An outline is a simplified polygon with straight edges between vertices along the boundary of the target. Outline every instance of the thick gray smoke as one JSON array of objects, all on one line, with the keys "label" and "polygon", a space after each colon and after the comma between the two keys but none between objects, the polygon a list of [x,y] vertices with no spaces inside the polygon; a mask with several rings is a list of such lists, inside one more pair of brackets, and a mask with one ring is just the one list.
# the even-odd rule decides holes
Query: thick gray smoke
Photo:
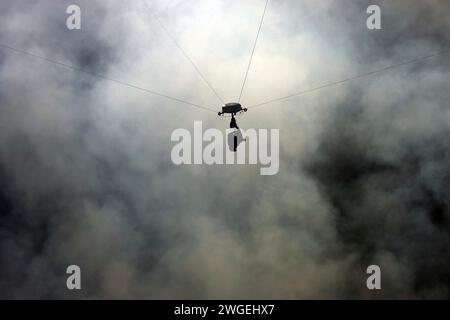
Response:
[{"label": "thick gray smoke", "polygon": [[[174,166],[170,160],[170,133],[177,128],[192,129],[194,120],[202,120],[205,127],[225,128],[229,123],[207,113],[9,50],[0,49],[0,298],[450,298],[450,204],[448,193],[450,182],[450,108],[449,56],[441,56],[361,80],[250,110],[239,122],[242,128],[280,128],[280,173],[275,176],[260,176],[258,168],[250,166]],[[376,1],[382,8],[382,31],[371,31],[366,28],[366,7],[374,1],[291,1],[271,1],[242,103],[252,104],[449,48],[450,3],[444,0]],[[82,31],[70,31],[65,27],[66,9],[71,1],[1,1],[0,5],[0,43],[179,98],[219,109],[219,103],[140,1],[77,1],[82,10]],[[264,1],[194,1],[147,1],[150,11],[157,13],[226,101],[237,98]],[[66,287],[66,266],[77,263],[82,269],[82,291],[69,291]],[[375,263],[382,269],[382,291],[366,290],[366,268]]]}]

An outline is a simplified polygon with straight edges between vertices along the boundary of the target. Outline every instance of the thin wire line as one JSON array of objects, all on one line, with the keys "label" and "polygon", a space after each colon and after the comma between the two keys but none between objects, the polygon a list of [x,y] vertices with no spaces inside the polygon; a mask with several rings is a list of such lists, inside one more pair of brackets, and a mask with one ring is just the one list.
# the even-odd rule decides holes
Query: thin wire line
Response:
[{"label": "thin wire line", "polygon": [[145,0],[143,0],[143,2],[146,8],[152,16],[158,23],[160,26],[172,41],[174,44],[182,54],[189,62],[193,67],[205,83],[211,90],[218,99],[222,104],[225,104],[224,100],[221,97],[218,93],[206,78],[194,62],[188,55],[184,49],[180,46],[175,37],[165,26],[159,18],[154,14],[152,12]]},{"label": "thin wire line", "polygon": [[333,82],[316,87],[309,89],[278,98],[270,100],[247,107],[250,108],[254,108],[266,105],[272,103],[309,93],[338,85],[351,81],[367,77],[390,70],[396,68],[410,64],[414,64],[440,56],[446,54],[450,53],[450,49],[446,49],[429,55],[417,58],[392,65],[379,69],[338,81]]},{"label": "thin wire line", "polygon": [[18,53],[32,57],[63,67],[76,71],[84,73],[94,77],[113,82],[120,85],[125,86],[145,92],[154,95],[168,99],[174,101],[195,107],[207,111],[216,113],[216,111],[212,109],[193,103],[180,99],[176,98],[160,93],[132,84],[119,80],[105,76],[100,74],[85,70],[79,67],[64,63],[51,59],[32,53],[15,48],[4,44],[0,44],[0,47]]},{"label": "thin wire line", "polygon": [[266,0],[265,6],[263,12],[259,26],[254,44],[249,62],[247,68],[244,79],[241,89],[239,97],[238,102],[240,102],[243,92],[246,82],[247,78],[251,65],[253,56],[255,51],[259,36],[263,23],[265,15],[269,0]]}]

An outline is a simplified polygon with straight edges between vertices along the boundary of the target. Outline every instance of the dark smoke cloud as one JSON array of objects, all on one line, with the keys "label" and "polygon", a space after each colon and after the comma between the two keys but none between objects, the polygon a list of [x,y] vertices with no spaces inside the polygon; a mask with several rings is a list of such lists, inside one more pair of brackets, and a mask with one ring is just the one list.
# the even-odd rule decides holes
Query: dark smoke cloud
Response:
[{"label": "dark smoke cloud", "polygon": [[[280,174],[262,178],[255,167],[176,167],[170,163],[170,133],[177,127],[191,128],[193,120],[204,120],[204,127],[222,127],[226,124],[201,112],[1,49],[0,54],[0,298],[449,298],[450,294],[449,241],[449,160],[448,58],[443,56],[419,65],[410,65],[382,75],[250,112],[248,117],[239,119],[241,127],[281,127]],[[244,98],[249,104],[308,87],[448,48],[450,7],[447,1],[395,1],[379,1],[383,11],[383,31],[375,32],[365,29],[367,1],[272,1]],[[215,99],[138,2],[126,4],[120,1],[79,1],[83,16],[82,32],[70,32],[65,27],[65,9],[71,1],[3,1],[0,5],[0,42],[159,91],[210,106],[218,105]],[[261,8],[260,0],[246,3],[207,0],[188,6],[180,2],[148,1],[150,8],[160,14],[207,76],[227,99],[239,89]],[[382,267],[382,291],[373,293],[366,289],[366,267],[373,263]],[[82,267],[82,291],[67,291],[65,268],[72,263]]]},{"label": "dark smoke cloud", "polygon": [[[448,196],[449,172],[447,164],[449,160],[449,145],[446,138],[450,128],[448,123],[449,101],[447,73],[449,69],[448,61],[443,59],[405,69],[387,79],[389,86],[375,79],[368,87],[376,92],[372,96],[359,88],[350,89],[351,94],[339,104],[326,121],[316,150],[307,163],[305,168],[319,183],[322,193],[332,206],[336,217],[336,226],[344,253],[359,256],[353,268],[381,261],[382,268],[389,270],[389,281],[385,281],[387,296],[396,297],[449,297],[449,266],[448,268],[450,234]],[[386,57],[396,52],[405,52],[415,37],[419,39],[420,46],[441,49],[448,48],[448,19],[435,19],[450,13],[448,3],[439,1],[425,7],[417,2],[400,2],[393,4],[394,11],[388,11],[391,18],[401,13],[404,18],[389,20],[389,25],[398,30],[401,37],[394,32],[384,33],[375,41],[383,44],[383,48],[375,48],[375,53],[384,53]],[[362,279],[355,279],[355,286],[350,285],[348,289],[351,295],[363,295],[358,285]],[[422,35],[429,35],[422,41]]]}]

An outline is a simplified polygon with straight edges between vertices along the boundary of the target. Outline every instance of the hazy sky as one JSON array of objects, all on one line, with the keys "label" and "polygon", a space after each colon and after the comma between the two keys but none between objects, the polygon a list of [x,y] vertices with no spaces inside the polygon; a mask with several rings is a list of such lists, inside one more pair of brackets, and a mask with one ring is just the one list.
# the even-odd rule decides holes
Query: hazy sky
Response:
[{"label": "hazy sky", "polygon": [[[174,166],[170,160],[172,130],[179,128],[192,129],[194,120],[202,120],[205,128],[226,129],[228,121],[210,113],[78,72],[0,47],[0,298],[442,298],[450,298],[450,199],[448,195],[450,180],[450,102],[449,56],[445,55],[324,90],[252,109],[237,120],[242,128],[280,129],[280,172],[274,176],[260,176],[258,166]],[[0,44],[12,47],[220,111],[221,104],[151,15],[157,15],[224,100],[233,102],[238,97],[265,1],[186,0],[144,1],[95,0],[5,0],[0,2]],[[450,2],[443,0],[402,0],[380,1],[338,0],[270,0],[242,101],[245,107],[449,48]],[[373,263],[382,268],[382,290],[374,293],[366,289],[366,268]],[[66,266],[77,263],[82,269],[82,291],[66,290]],[[82,28],[78,31],[67,31],[65,10],[69,4],[78,4],[82,11]],[[368,4],[381,5],[383,30],[371,31],[366,26]]]}]

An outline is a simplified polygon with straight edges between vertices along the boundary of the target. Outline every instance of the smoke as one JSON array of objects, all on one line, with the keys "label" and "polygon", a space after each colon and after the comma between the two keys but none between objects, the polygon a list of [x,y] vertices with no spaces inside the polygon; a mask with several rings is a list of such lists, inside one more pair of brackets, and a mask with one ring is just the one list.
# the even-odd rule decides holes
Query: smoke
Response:
[{"label": "smoke", "polygon": [[[256,166],[174,166],[170,161],[170,133],[177,128],[192,128],[193,120],[202,120],[205,127],[225,128],[228,124],[205,112],[0,48],[0,298],[9,298],[350,298],[448,298],[450,294],[449,244],[450,240],[448,187],[449,183],[449,102],[448,57],[442,56],[420,64],[406,66],[367,79],[254,109],[238,120],[240,127],[280,128],[280,172],[277,176],[261,177]],[[320,1],[271,1],[243,96],[245,106],[431,53],[447,48],[450,7],[446,1],[417,1],[377,1],[382,8],[382,31],[368,31],[365,25],[367,1]],[[0,42],[116,79],[218,109],[219,102],[139,1],[127,4],[117,1],[78,1],[82,11],[82,31],[70,31],[65,28],[65,10],[71,1],[3,1],[0,5]],[[220,0],[192,2],[147,1],[225,100],[232,100],[238,95],[264,3],[255,0],[244,3]],[[381,265],[383,290],[375,292],[366,289],[366,268],[371,264]],[[77,263],[82,269],[82,291],[69,291],[66,287],[66,266]]]},{"label": "smoke", "polygon": [[[448,62],[442,59],[419,66],[413,66],[369,83],[367,88],[351,87],[350,94],[331,112],[323,127],[317,147],[304,167],[319,184],[323,196],[332,205],[336,220],[336,228],[342,245],[341,254],[354,254],[357,258],[354,268],[379,261],[383,270],[387,270],[388,279],[384,281],[388,297],[416,298],[433,297],[448,297],[450,272],[448,267],[450,232],[447,190],[449,181],[449,173],[447,165],[449,147],[446,137],[449,131],[448,82],[445,78],[449,68]],[[400,29],[406,29],[415,36],[423,31],[432,35],[425,42],[427,46],[442,49],[448,41],[447,27],[448,21],[436,19],[431,23],[422,16],[435,16],[431,6],[426,6],[419,12],[420,4],[408,3],[415,14],[402,20]],[[391,34],[382,40],[387,43],[390,52],[404,52],[409,45],[410,39],[395,40]],[[362,279],[354,279],[355,285],[347,287],[351,295],[366,296],[358,285]],[[448,4],[436,2],[436,8],[448,10]],[[426,46],[419,41],[416,47]]]}]

